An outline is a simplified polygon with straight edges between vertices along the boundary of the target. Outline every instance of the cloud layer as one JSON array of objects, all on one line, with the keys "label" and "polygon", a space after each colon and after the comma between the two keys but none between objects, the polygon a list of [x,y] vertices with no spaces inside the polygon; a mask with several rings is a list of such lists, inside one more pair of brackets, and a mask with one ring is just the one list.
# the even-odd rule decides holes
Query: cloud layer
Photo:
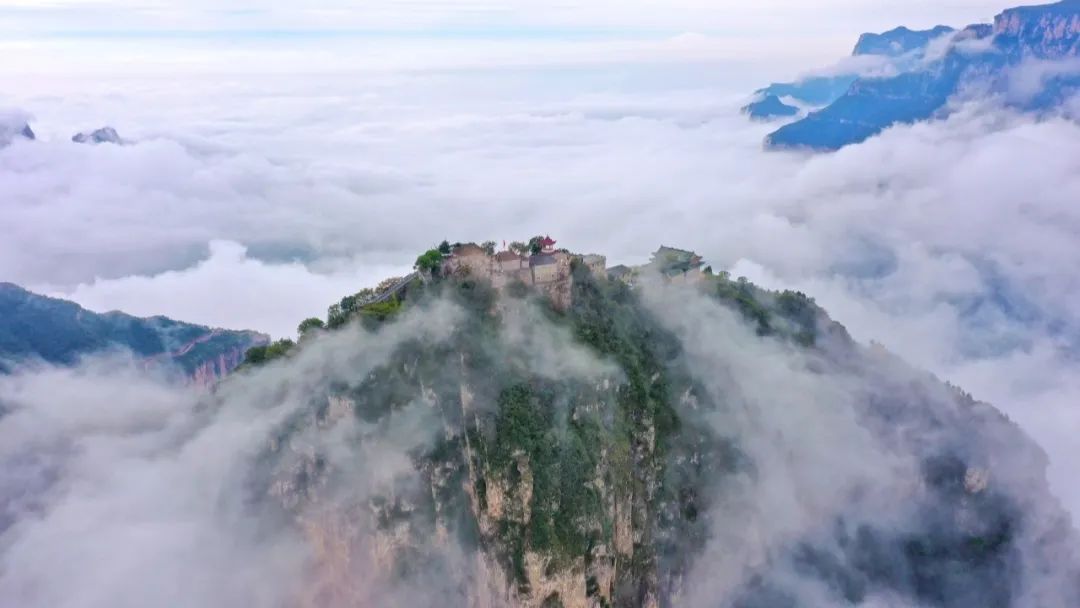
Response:
[{"label": "cloud layer", "polygon": [[[1027,427],[1051,452],[1056,488],[1080,511],[1080,497],[1068,482],[1072,433],[1078,428],[1076,344],[1080,217],[1076,209],[1080,127],[1056,117],[1037,122],[984,104],[969,104],[945,122],[895,128],[863,145],[820,157],[762,153],[759,142],[769,127],[745,123],[736,113],[748,90],[768,80],[741,63],[642,62],[639,48],[634,62],[565,57],[559,70],[541,67],[375,73],[365,71],[215,78],[190,74],[176,77],[29,77],[0,101],[33,113],[40,142],[18,142],[0,151],[0,186],[5,237],[0,243],[0,278],[80,300],[91,307],[287,333],[302,317],[317,314],[338,297],[410,266],[417,253],[440,240],[514,239],[549,231],[567,248],[606,252],[613,262],[640,262],[660,243],[696,248],[716,267],[730,267],[768,285],[799,288],[812,294],[861,340],[874,340],[1002,407]],[[108,123],[136,146],[73,146],[70,134]],[[291,49],[294,59],[316,64],[327,54],[319,49]],[[236,70],[267,61],[250,55]]]}]

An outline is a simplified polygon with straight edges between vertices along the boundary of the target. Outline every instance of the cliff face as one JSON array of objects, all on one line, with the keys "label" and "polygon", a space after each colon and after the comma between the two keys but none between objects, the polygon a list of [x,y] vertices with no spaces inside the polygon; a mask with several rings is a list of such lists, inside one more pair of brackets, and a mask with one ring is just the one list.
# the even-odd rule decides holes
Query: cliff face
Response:
[{"label": "cliff face", "polygon": [[994,33],[1006,40],[1008,44],[1016,44],[1025,52],[1042,59],[1058,59],[1080,55],[1080,2],[1073,0],[1068,0],[1054,4],[1009,9],[997,16],[994,23]]},{"label": "cliff face", "polygon": [[[1041,81],[1041,90],[1017,96],[1013,91],[1013,70],[1023,70],[1029,61],[1057,62],[1074,60],[1080,56],[1080,1],[1068,0],[1054,4],[1010,9],[999,15],[993,25],[970,26],[956,36],[942,58],[908,67],[899,75],[887,78],[859,78],[845,93],[802,120],[784,126],[768,136],[766,144],[773,147],[832,150],[863,141],[892,125],[926,120],[945,113],[949,99],[967,88],[989,95],[998,94],[1015,109],[1040,112],[1054,109],[1080,88],[1080,79],[1074,66],[1064,64]],[[899,48],[907,48],[899,41],[864,37],[859,46],[870,44],[870,48],[892,44]],[[970,44],[979,39],[986,40],[985,48],[979,49]],[[900,36],[914,44],[920,41],[918,37]]]},{"label": "cliff face", "polygon": [[[308,406],[284,423],[266,449],[253,484],[307,540],[314,557],[299,603],[314,606],[399,605],[564,607],[860,605],[887,597],[922,606],[1073,605],[1080,597],[1077,565],[1060,550],[1073,541],[1067,521],[1042,484],[1042,454],[996,411],[877,350],[861,348],[806,297],[772,293],[716,276],[697,285],[629,287],[575,268],[572,303],[565,311],[527,293],[501,293],[482,280],[449,278],[410,295],[407,307],[446,330],[446,340],[410,339],[390,349],[385,362],[307,394]],[[463,312],[450,324],[426,307],[447,300]],[[333,439],[345,437],[356,454],[342,459]],[[386,444],[410,445],[405,458],[387,456]],[[1044,582],[1051,571],[1071,583],[1050,588]],[[1036,587],[1043,603],[1029,604]]]},{"label": "cliff face", "polygon": [[226,346],[216,356],[210,355],[201,355],[191,358],[189,365],[194,365],[188,376],[193,384],[202,388],[210,388],[231,373],[243,363],[246,351],[252,346],[261,344],[266,340],[261,336],[252,336],[247,344],[231,346]]}]

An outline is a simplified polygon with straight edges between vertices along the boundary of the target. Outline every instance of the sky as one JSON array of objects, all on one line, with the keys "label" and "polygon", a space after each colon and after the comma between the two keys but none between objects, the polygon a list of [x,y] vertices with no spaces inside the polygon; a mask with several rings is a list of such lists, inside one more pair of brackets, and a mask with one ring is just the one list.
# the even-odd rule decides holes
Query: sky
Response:
[{"label": "sky", "polygon": [[[755,88],[826,66],[846,56],[862,31],[986,21],[1007,5],[983,1],[928,2],[712,2],[689,0],[622,2],[365,2],[361,10],[344,3],[190,2],[106,2],[7,2],[0,9],[0,48],[9,85],[0,90],[0,106],[26,113],[39,139],[0,149],[0,208],[6,237],[0,241],[0,278],[88,306],[289,336],[302,318],[323,315],[329,303],[389,276],[407,273],[418,253],[443,239],[510,241],[547,231],[570,249],[603,253],[613,262],[640,263],[661,243],[697,249],[711,263],[774,288],[799,288],[814,297],[860,341],[874,341],[1003,409],[1050,453],[1053,489],[1078,514],[1080,493],[1072,484],[1079,402],[1080,262],[1080,126],[1060,116],[1037,121],[980,99],[965,104],[947,121],[894,128],[869,142],[829,155],[766,153],[760,143],[772,126],[747,122],[738,112]],[[90,147],[70,144],[71,134],[105,125],[114,126],[131,145]]]},{"label": "sky", "polygon": [[901,23],[915,28],[947,23],[959,25],[990,20],[1002,6],[983,0],[888,2],[842,0],[808,3],[779,0],[748,2],[693,0],[580,1],[490,0],[467,2],[448,0],[293,3],[260,1],[182,2],[60,0],[56,1],[14,0],[0,8],[0,49],[13,58],[8,69],[24,77],[52,73],[177,69],[223,70],[222,57],[229,56],[228,62],[252,60],[242,72],[370,67],[393,69],[456,65],[489,66],[500,63],[573,63],[629,57],[650,61],[678,58],[755,58],[759,65],[831,60],[848,51],[857,33],[890,29]]}]

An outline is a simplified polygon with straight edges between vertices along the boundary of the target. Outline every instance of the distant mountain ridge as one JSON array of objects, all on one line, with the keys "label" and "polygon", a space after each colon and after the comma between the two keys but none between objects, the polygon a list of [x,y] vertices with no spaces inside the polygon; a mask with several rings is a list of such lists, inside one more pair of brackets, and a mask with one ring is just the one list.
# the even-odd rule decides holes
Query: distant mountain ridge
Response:
[{"label": "distant mountain ridge", "polygon": [[948,26],[940,25],[930,29],[919,31],[911,30],[903,26],[894,29],[880,34],[866,33],[861,36],[853,52],[853,56],[869,55],[898,56],[925,48],[932,40],[954,32],[954,28]]},{"label": "distant mountain ridge", "polygon": [[174,365],[192,381],[205,385],[225,376],[239,365],[248,349],[269,342],[269,337],[253,331],[229,331],[181,322],[163,317],[139,318],[119,312],[93,313],[70,301],[37,295],[11,283],[0,283],[0,374],[20,364],[38,361],[61,365],[74,365],[82,356],[113,350],[129,351],[149,366]]},{"label": "distant mountain ridge", "polygon": [[[824,106],[799,120],[781,127],[766,138],[768,147],[834,150],[867,140],[893,124],[921,121],[945,114],[948,100],[966,89],[1003,97],[1011,106],[1024,111],[1043,112],[1057,108],[1080,88],[1080,66],[1062,65],[1060,70],[1049,70],[1038,91],[1017,96],[1011,81],[1015,69],[1029,61],[1059,62],[1080,57],[1080,0],[1065,0],[1057,3],[1008,9],[997,16],[993,24],[976,24],[959,31],[943,26],[920,32],[899,28],[883,34],[863,34],[855,48],[855,55],[878,55],[895,59],[890,65],[899,73],[889,76],[851,76],[847,88],[830,100],[828,83],[837,85],[830,91],[835,93],[845,86],[843,75],[824,82],[818,77],[801,82],[770,86],[762,91],[797,98],[804,86],[817,93],[809,103]],[[937,52],[927,55],[932,41],[951,36]]]},{"label": "distant mountain ridge", "polygon": [[[860,77],[859,73],[853,72],[855,66],[849,66],[837,74],[824,76],[813,76],[794,82],[774,83],[755,92],[755,100],[743,108],[743,112],[755,120],[765,120],[795,116],[799,113],[797,108],[783,102],[783,98],[790,98],[797,102],[811,106],[825,106],[832,103],[844,95]],[[901,27],[882,33],[866,33],[861,36],[852,53],[852,58],[881,58],[877,69],[903,70],[922,59],[922,55],[932,41],[955,32],[953,28],[946,26],[937,26],[931,29],[918,31]]]}]

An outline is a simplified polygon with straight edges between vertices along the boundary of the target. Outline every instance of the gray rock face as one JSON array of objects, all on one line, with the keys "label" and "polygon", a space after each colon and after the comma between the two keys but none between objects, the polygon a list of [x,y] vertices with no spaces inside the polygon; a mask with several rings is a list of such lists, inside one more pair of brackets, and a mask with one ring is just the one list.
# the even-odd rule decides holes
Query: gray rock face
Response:
[{"label": "gray rock face", "polygon": [[19,139],[35,140],[36,136],[29,124],[30,117],[22,111],[8,111],[0,110],[0,148],[4,147]]},{"label": "gray rock face", "polygon": [[72,141],[76,143],[81,143],[94,145],[104,143],[110,143],[120,145],[125,143],[114,128],[106,126],[88,133],[86,132],[79,133],[73,136]]}]

